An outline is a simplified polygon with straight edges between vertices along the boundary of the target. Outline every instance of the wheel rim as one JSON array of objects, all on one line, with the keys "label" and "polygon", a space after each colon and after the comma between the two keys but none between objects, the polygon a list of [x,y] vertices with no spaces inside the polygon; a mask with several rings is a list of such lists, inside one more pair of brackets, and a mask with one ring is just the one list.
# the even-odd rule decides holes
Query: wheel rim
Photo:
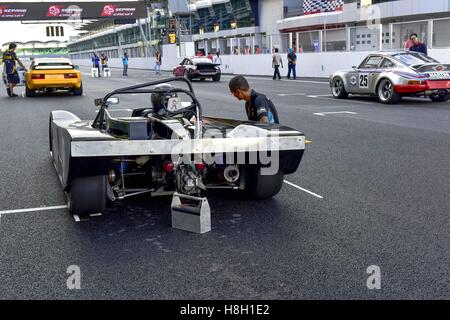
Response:
[{"label": "wheel rim", "polygon": [[392,97],[393,93],[393,87],[391,82],[389,81],[384,81],[380,87],[380,98],[386,101],[387,100],[388,100]]},{"label": "wheel rim", "polygon": [[336,79],[334,83],[333,89],[333,93],[335,96],[339,96],[341,94],[342,90],[342,81],[340,79]]}]

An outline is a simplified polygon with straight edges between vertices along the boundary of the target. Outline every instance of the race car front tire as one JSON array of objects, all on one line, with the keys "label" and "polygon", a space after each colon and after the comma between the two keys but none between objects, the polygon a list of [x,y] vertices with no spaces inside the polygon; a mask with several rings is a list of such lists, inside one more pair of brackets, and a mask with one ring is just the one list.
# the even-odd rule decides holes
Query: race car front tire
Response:
[{"label": "race car front tire", "polygon": [[28,86],[25,86],[25,93],[26,97],[34,97],[36,94],[35,90],[29,89]]},{"label": "race car front tire", "polygon": [[270,175],[264,175],[261,166],[248,166],[246,172],[245,192],[249,198],[254,199],[268,199],[278,194],[282,187],[284,179],[284,173],[279,170],[276,174]]},{"label": "race car front tire", "polygon": [[220,81],[221,76],[219,74],[218,76],[215,76],[211,79],[216,82]]},{"label": "race car front tire", "polygon": [[83,217],[89,216],[90,214],[101,213],[105,210],[107,197],[106,188],[106,176],[102,175],[95,176],[77,177],[72,180],[70,185],[70,189],[68,197],[69,209],[71,213]]},{"label": "race car front tire", "polygon": [[75,96],[79,96],[83,94],[83,88],[82,83],[79,88],[74,88],[72,91]]},{"label": "race car front tire", "polygon": [[334,98],[340,99],[344,99],[348,97],[348,92],[346,92],[343,80],[339,77],[335,77],[332,82],[332,94]]},{"label": "race car front tire", "polygon": [[377,96],[380,102],[384,104],[393,104],[397,103],[401,100],[402,96],[396,92],[395,91],[393,83],[388,79],[382,79],[379,83],[377,87]]},{"label": "race car front tire", "polygon": [[428,97],[434,102],[445,102],[449,100],[450,98],[450,94],[433,94]]}]

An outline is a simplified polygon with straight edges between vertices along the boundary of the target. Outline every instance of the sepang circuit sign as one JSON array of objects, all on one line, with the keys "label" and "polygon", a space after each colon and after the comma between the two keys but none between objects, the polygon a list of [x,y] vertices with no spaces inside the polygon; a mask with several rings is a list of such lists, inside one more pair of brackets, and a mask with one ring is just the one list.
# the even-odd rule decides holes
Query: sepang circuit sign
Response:
[{"label": "sepang circuit sign", "polygon": [[51,20],[96,19],[111,19],[124,17],[130,19],[135,19],[144,18],[148,15],[145,3],[141,1],[130,1],[128,2],[38,2],[14,2],[4,3],[0,2],[0,21],[15,20]]}]

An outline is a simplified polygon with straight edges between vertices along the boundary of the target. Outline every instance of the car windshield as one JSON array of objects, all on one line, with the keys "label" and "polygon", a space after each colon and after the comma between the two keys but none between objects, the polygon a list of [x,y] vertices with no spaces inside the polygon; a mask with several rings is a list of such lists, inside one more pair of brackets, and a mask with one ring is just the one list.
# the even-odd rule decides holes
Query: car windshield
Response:
[{"label": "car windshield", "polygon": [[36,64],[35,64],[32,69],[37,70],[60,69],[74,69],[74,67],[72,64],[65,62],[40,62]]},{"label": "car windshield", "polygon": [[398,53],[400,54],[395,54],[393,57],[400,61],[408,66],[418,65],[422,65],[426,63],[439,63],[439,62],[430,57],[427,56],[419,53]]}]

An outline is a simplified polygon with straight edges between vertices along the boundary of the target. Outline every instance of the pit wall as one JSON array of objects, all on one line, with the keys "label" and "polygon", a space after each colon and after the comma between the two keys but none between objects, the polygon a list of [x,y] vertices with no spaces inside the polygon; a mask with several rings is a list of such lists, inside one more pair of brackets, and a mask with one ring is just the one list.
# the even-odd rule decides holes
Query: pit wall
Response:
[{"label": "pit wall", "polygon": [[[306,53],[298,54],[297,73],[297,77],[305,77],[320,78],[329,77],[329,75],[338,70],[349,69],[353,66],[358,65],[369,52],[326,52],[322,53]],[[272,64],[272,56],[269,54],[259,54],[257,55],[227,55],[221,56],[222,62],[221,68],[223,74],[236,74],[247,75],[270,76],[273,74]],[[162,65],[160,70],[170,71],[182,61],[184,57],[179,55],[177,47],[173,45],[169,45],[163,47]],[[129,63],[130,72],[134,69],[145,69],[150,70],[154,69],[156,59],[152,58],[130,58]],[[448,49],[430,49],[428,54],[443,64],[450,64],[450,48]],[[122,59],[109,59],[109,66],[113,68],[122,68]],[[283,77],[287,72],[287,61],[286,54],[281,54],[283,60],[284,68],[280,70]],[[73,60],[73,63],[83,66],[89,66],[93,63],[88,60]]]}]

